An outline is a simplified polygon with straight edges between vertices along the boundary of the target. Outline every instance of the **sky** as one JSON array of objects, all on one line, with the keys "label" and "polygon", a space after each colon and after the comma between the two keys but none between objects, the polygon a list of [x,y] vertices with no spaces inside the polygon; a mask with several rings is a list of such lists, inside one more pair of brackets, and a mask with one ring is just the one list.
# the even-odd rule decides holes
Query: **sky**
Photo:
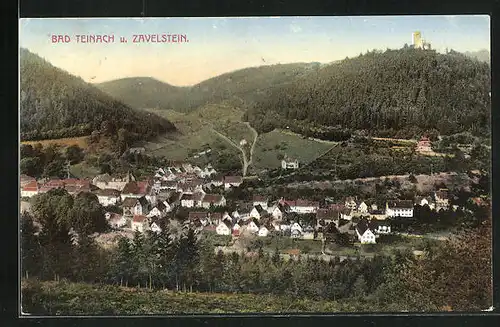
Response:
[{"label": "sky", "polygon": [[[477,51],[483,49],[490,50],[490,17],[486,15],[461,15],[457,16],[400,16],[282,17],[206,18],[127,18],[73,19],[32,18],[20,20],[20,45],[41,56],[54,65],[82,78],[86,81],[96,83],[126,77],[152,77],[172,85],[187,86],[224,73],[247,67],[294,62],[318,62],[325,63],[356,56],[369,50],[397,49],[412,43],[412,32],[420,31],[423,39],[431,43],[433,49],[443,53],[446,48],[458,51]],[[176,43],[133,43],[133,34],[174,34],[185,35],[188,42]],[[114,35],[115,41],[111,43],[76,43],[76,35]],[[71,42],[52,42],[52,35],[68,35]],[[125,37],[128,43],[121,43],[119,37]]]}]

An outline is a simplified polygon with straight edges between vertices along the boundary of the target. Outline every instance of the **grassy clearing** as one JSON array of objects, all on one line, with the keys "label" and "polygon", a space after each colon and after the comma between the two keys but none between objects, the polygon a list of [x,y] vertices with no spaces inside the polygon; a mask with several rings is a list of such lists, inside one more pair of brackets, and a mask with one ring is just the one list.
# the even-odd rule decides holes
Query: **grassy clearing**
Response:
[{"label": "grassy clearing", "polygon": [[332,147],[332,144],[319,142],[303,138],[300,136],[294,134],[284,133],[277,130],[259,136],[256,144],[253,163],[256,169],[273,169],[281,166],[281,160],[278,159],[278,155],[285,155],[299,160],[299,165],[309,162]]},{"label": "grassy clearing", "polygon": [[58,139],[51,139],[35,141],[24,141],[20,143],[23,144],[29,144],[33,146],[38,143],[42,144],[43,148],[53,144],[57,144],[63,146],[67,146],[76,145],[84,149],[88,148],[89,144],[88,143],[89,136],[83,136],[81,137],[62,138]]},{"label": "grassy clearing", "polygon": [[100,170],[96,167],[94,167],[90,166],[84,162],[70,166],[70,173],[77,178],[92,178],[99,174],[100,174]]},{"label": "grassy clearing", "polygon": [[[221,139],[212,129],[214,129],[225,135],[237,144],[244,138],[248,140],[252,139],[253,135],[249,128],[240,120],[243,113],[240,109],[222,104],[217,105],[207,105],[193,112],[186,114],[177,112],[170,110],[163,110],[151,109],[148,110],[168,119],[178,128],[181,133],[173,138],[158,138],[154,141],[145,143],[144,147],[153,155],[162,156],[175,160],[184,160],[194,152],[202,151],[207,146],[212,147],[216,144],[223,143],[227,148],[232,147],[228,142]],[[235,149],[235,155],[239,155],[239,151]]]},{"label": "grassy clearing", "polygon": [[143,289],[121,287],[117,286],[62,282],[41,282],[25,279],[21,282],[23,311],[35,315],[130,315],[209,313],[283,313],[306,312],[332,312],[361,311],[355,303],[351,304],[326,301],[301,300],[294,297],[247,294],[193,293],[183,293],[167,291],[151,291]]}]

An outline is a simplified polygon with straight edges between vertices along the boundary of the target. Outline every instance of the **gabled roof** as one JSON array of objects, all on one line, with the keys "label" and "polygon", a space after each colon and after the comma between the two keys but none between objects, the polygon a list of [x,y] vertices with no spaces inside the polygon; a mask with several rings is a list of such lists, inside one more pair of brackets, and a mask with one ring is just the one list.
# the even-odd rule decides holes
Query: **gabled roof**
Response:
[{"label": "gabled roof", "polygon": [[203,197],[203,202],[213,203],[217,203],[221,201],[222,201],[223,197],[222,195],[216,194],[205,194],[204,199]]},{"label": "gabled roof", "polygon": [[122,207],[135,207],[138,202],[140,203],[138,199],[136,198],[132,198],[126,197],[122,204]]},{"label": "gabled roof", "polygon": [[414,206],[413,201],[409,200],[398,200],[396,201],[392,201],[388,202],[388,206],[389,208],[408,209],[412,209]]},{"label": "gabled roof", "polygon": [[254,195],[253,198],[253,202],[266,202],[267,204],[268,199],[265,197],[261,195]]},{"label": "gabled roof", "polygon": [[171,203],[175,202],[179,200],[182,194],[181,192],[174,192],[168,197],[167,202]]},{"label": "gabled roof", "polygon": [[260,215],[261,214],[267,213],[267,211],[263,209],[264,208],[260,205],[256,205],[258,206],[254,206],[254,207]]},{"label": "gabled roof", "polygon": [[134,215],[133,218],[133,222],[143,222],[147,220],[147,217],[143,215]]},{"label": "gabled roof", "polygon": [[151,188],[151,183],[148,181],[141,181],[139,182],[133,181],[128,183],[124,186],[124,187],[122,191],[123,194],[148,194]]},{"label": "gabled roof", "polygon": [[22,188],[23,191],[37,191],[39,187],[39,186],[36,180],[33,180],[25,184]]},{"label": "gabled roof", "polygon": [[166,209],[166,207],[164,203],[160,201],[158,202],[157,203],[155,207],[159,210],[162,211]]},{"label": "gabled roof", "polygon": [[113,189],[102,189],[100,190],[99,190],[95,193],[99,196],[114,197],[116,197],[120,196],[120,191]]},{"label": "gabled roof", "polygon": [[194,200],[194,195],[192,194],[183,194],[181,198],[181,202],[183,200]]},{"label": "gabled roof", "polygon": [[435,196],[440,198],[443,199],[448,199],[449,195],[447,190],[440,190],[435,192]]}]

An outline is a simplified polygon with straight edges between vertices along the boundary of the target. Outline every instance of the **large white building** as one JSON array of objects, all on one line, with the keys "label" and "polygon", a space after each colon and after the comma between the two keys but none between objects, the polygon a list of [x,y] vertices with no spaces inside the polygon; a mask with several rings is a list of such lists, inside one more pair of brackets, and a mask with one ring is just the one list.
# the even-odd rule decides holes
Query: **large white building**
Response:
[{"label": "large white building", "polygon": [[413,201],[401,200],[403,201],[395,201],[387,202],[386,205],[386,215],[390,217],[406,217],[410,218],[413,217],[413,212],[414,208]]}]

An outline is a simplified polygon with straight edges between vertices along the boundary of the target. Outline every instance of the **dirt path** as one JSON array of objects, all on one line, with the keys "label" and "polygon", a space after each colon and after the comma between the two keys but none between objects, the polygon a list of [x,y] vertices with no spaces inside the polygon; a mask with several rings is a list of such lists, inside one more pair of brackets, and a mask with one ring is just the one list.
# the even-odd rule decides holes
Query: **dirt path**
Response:
[{"label": "dirt path", "polygon": [[252,128],[248,122],[245,122],[245,125],[253,132],[254,136],[254,138],[251,146],[250,149],[249,157],[247,159],[247,154],[244,149],[229,138],[216,130],[213,126],[211,126],[211,130],[216,134],[225,140],[234,147],[238,149],[241,153],[242,154],[243,168],[242,176],[245,177],[247,173],[248,169],[248,168],[252,162],[255,145],[258,137],[258,134],[255,129]]}]

